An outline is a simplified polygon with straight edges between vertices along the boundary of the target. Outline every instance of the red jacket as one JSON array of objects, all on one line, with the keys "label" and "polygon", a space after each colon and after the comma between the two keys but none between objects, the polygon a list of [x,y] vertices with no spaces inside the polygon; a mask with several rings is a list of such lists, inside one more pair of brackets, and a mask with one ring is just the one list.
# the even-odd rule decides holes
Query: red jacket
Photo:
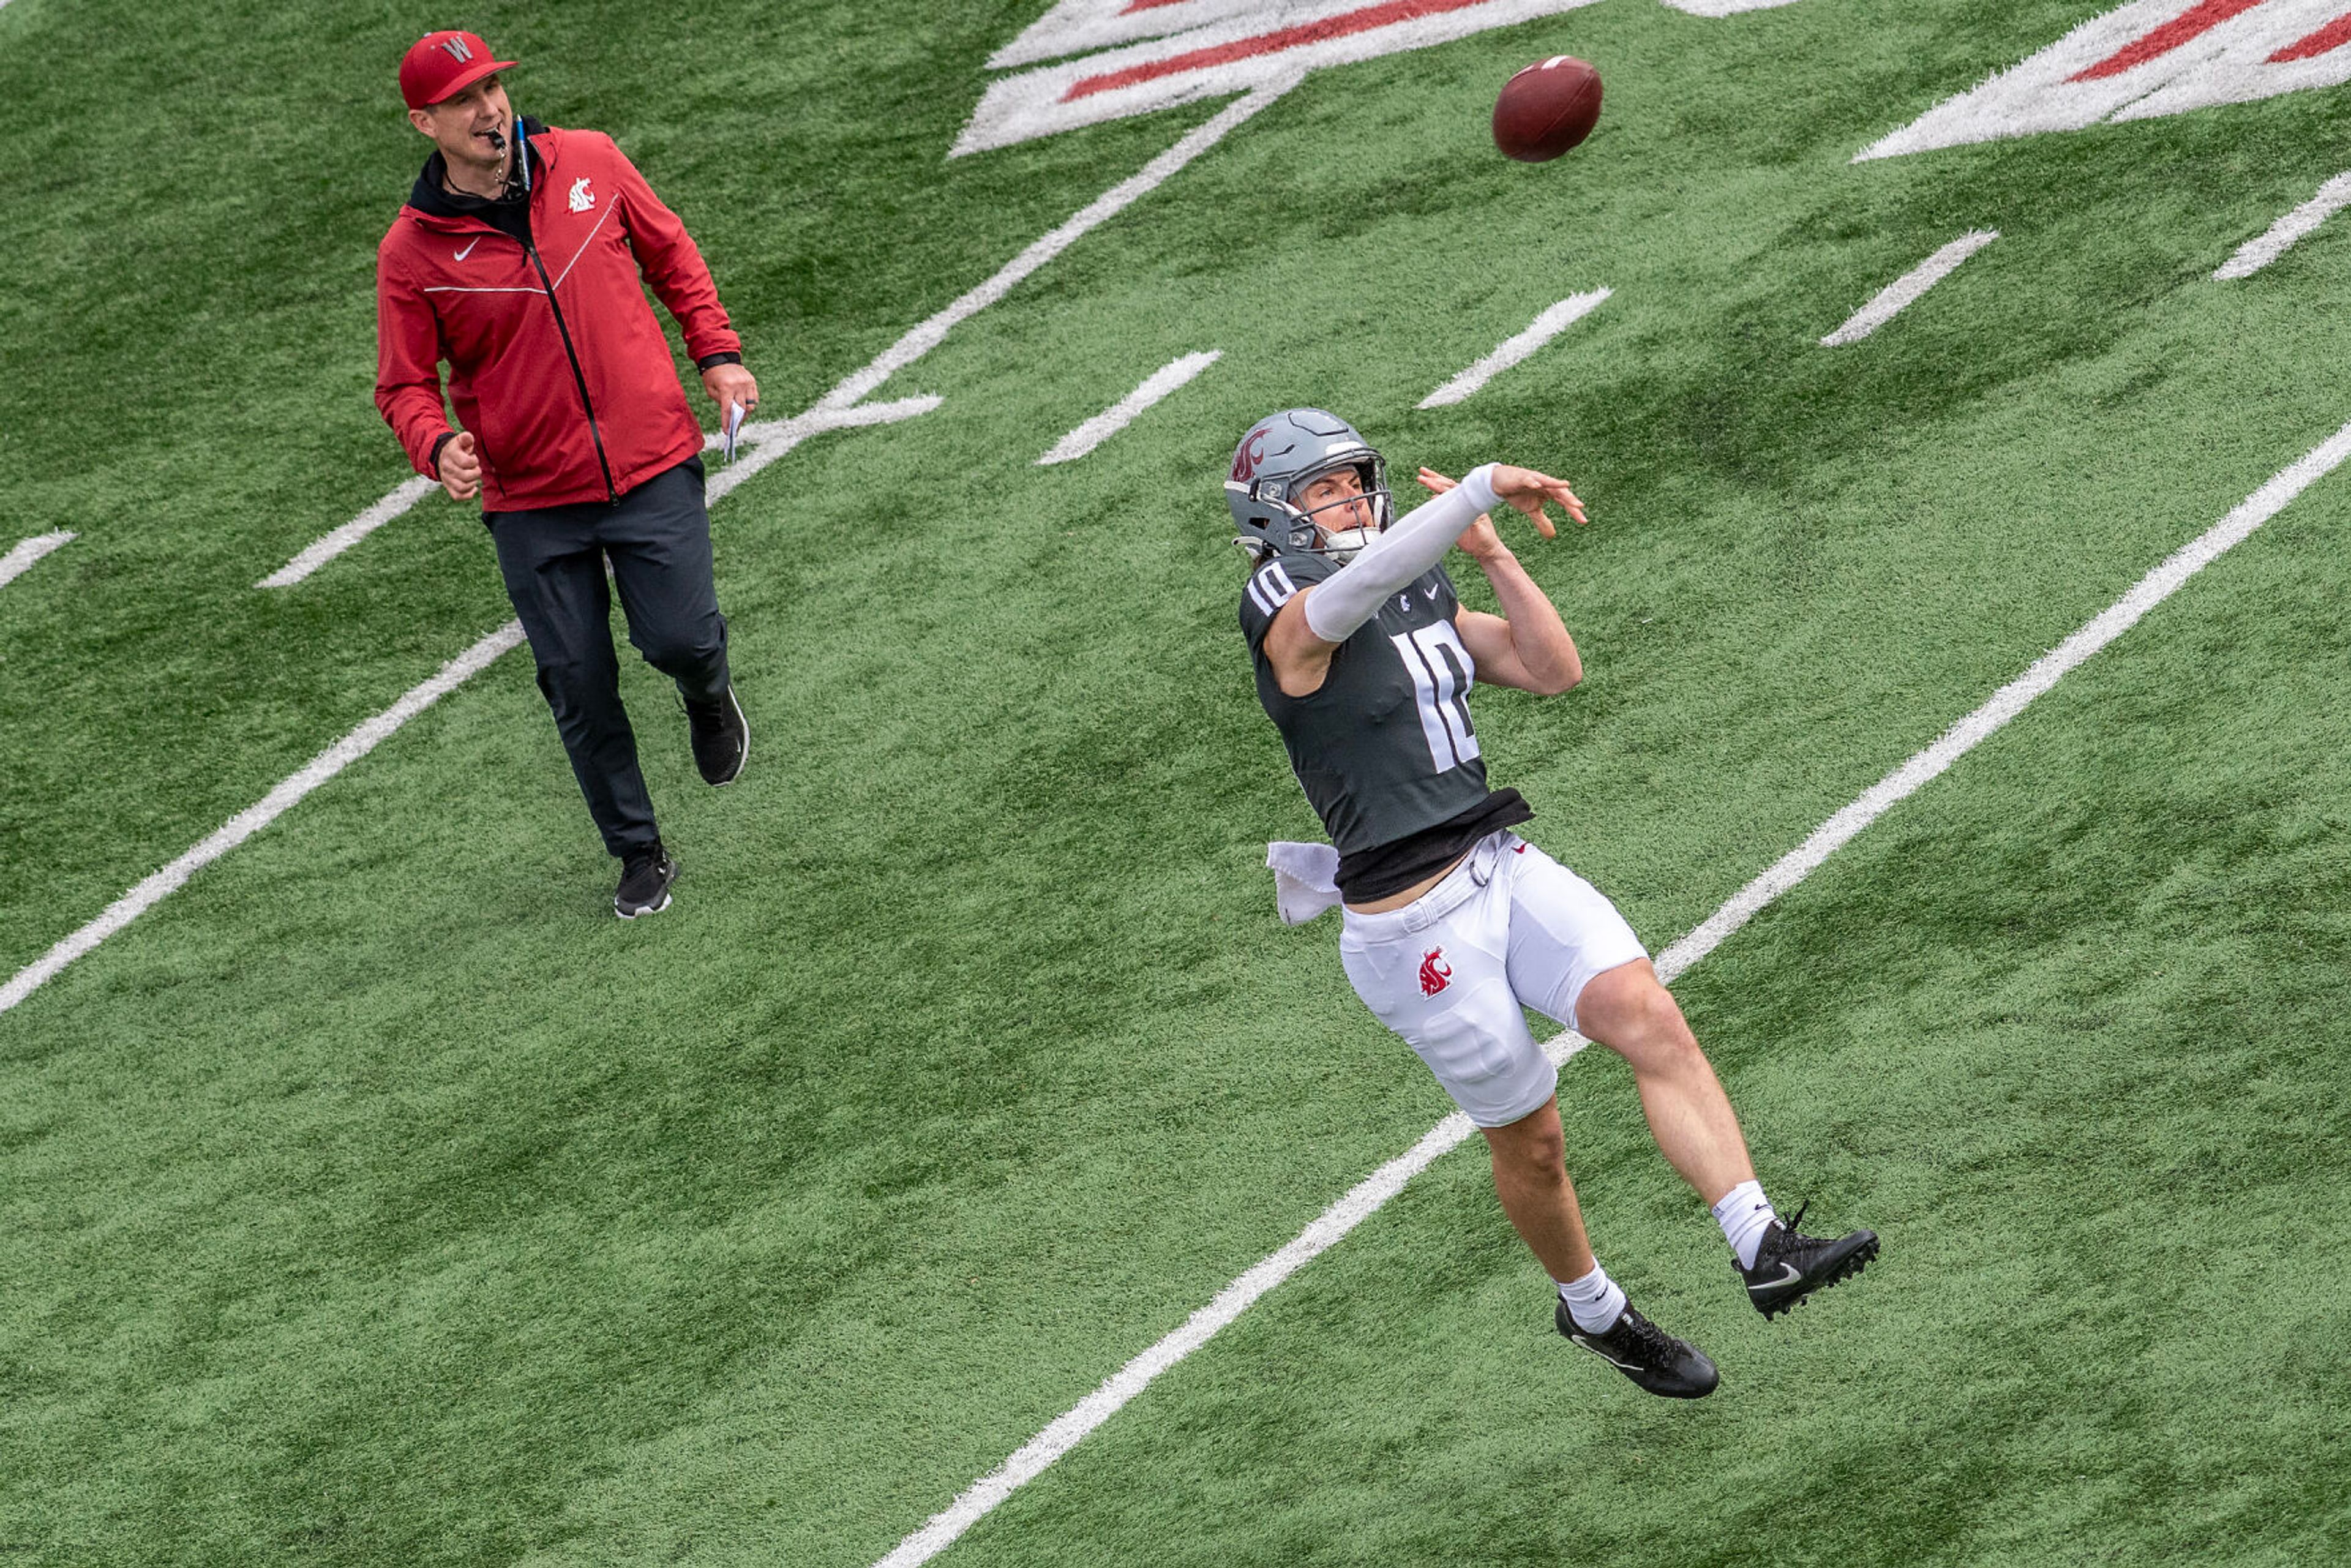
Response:
[{"label": "red jacket", "polygon": [[480,217],[419,207],[433,199],[423,180],[378,250],[379,363],[375,402],[420,473],[438,477],[434,447],[449,428],[437,362],[449,362],[449,394],[461,426],[475,434],[485,470],[484,507],[494,511],[611,499],[701,451],[704,433],[687,406],[666,340],[640,286],[640,273],[681,325],[693,359],[741,350],[692,237],[610,138],[599,132],[531,126],[530,247]]}]

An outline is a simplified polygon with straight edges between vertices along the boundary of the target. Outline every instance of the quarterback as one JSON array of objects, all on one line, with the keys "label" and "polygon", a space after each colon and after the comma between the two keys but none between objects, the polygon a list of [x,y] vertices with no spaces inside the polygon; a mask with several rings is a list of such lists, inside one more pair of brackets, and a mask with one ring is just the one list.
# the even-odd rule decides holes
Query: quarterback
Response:
[{"label": "quarterback", "polygon": [[[1516,790],[1489,789],[1467,700],[1473,681],[1556,695],[1581,680],[1580,656],[1556,610],[1505,546],[1489,516],[1505,500],[1552,538],[1547,502],[1583,523],[1583,507],[1566,483],[1524,468],[1488,464],[1457,482],[1421,469],[1436,497],[1395,521],[1383,458],[1348,423],[1322,410],[1290,409],[1258,423],[1237,449],[1225,492],[1251,567],[1239,610],[1261,700],[1332,844],[1271,846],[1285,919],[1300,921],[1343,904],[1342,958],[1350,981],[1372,1012],[1413,1048],[1489,1142],[1497,1192],[1510,1220],[1557,1284],[1556,1327],[1655,1395],[1698,1398],[1718,1385],[1714,1363],[1635,1311],[1593,1256],[1564,1166],[1554,1066],[1534,1039],[1522,1009],[1533,1009],[1620,1054],[1632,1067],[1651,1133],[1666,1158],[1713,1208],[1750,1300],[1768,1319],[1860,1270],[1879,1249],[1869,1229],[1829,1240],[1800,1233],[1803,1208],[1782,1221],[1757,1181],[1733,1108],[1634,931],[1606,896],[1511,831],[1534,814]],[[1457,544],[1485,573],[1503,613],[1464,610],[1440,562]]]}]

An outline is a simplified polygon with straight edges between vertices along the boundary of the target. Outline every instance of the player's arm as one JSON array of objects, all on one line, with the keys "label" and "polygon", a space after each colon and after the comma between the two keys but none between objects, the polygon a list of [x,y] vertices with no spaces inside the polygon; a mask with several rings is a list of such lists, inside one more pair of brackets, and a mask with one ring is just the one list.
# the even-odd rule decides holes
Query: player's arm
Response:
[{"label": "player's arm", "polygon": [[[1458,538],[1458,545],[1476,560],[1493,589],[1503,613],[1499,616],[1464,609],[1456,613],[1455,627],[1476,664],[1479,681],[1548,695],[1571,690],[1583,678],[1579,653],[1556,609],[1500,538],[1489,516],[1481,514]],[[1437,494],[1458,493],[1455,480],[1423,467],[1419,482]],[[1579,525],[1588,522],[1579,503],[1570,495],[1567,505]]]},{"label": "player's arm", "polygon": [[1435,567],[1467,531],[1480,527],[1499,544],[1485,514],[1504,499],[1529,517],[1545,538],[1556,533],[1542,507],[1554,500],[1582,521],[1582,507],[1563,482],[1528,469],[1489,464],[1472,472],[1458,486],[1446,479],[1438,495],[1391,526],[1332,576],[1297,593],[1280,607],[1262,643],[1281,691],[1292,697],[1309,695],[1322,686],[1337,647],[1374,614],[1380,603]]},{"label": "player's arm", "polygon": [[1533,606],[1512,606],[1501,574],[1489,566],[1487,574],[1508,610],[1507,617],[1462,609],[1455,617],[1456,629],[1475,662],[1477,679],[1482,684],[1512,687],[1542,695],[1560,695],[1573,688],[1582,678],[1580,657],[1556,611],[1513,559],[1507,570],[1532,595]]},{"label": "player's arm", "polygon": [[1309,584],[1282,605],[1269,628],[1262,645],[1281,692],[1292,697],[1304,697],[1320,689],[1327,677],[1329,667],[1340,643],[1319,637],[1305,620],[1304,601],[1321,584]]}]

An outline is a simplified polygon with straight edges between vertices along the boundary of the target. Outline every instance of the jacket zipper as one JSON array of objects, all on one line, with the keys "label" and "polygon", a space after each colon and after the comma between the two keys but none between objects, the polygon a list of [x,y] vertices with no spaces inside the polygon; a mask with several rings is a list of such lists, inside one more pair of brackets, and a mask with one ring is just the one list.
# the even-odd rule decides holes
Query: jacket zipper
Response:
[{"label": "jacket zipper", "polygon": [[590,430],[591,439],[608,493],[608,502],[617,504],[618,497],[587,384],[551,281],[533,241],[525,240],[526,252],[546,287],[546,291]]}]

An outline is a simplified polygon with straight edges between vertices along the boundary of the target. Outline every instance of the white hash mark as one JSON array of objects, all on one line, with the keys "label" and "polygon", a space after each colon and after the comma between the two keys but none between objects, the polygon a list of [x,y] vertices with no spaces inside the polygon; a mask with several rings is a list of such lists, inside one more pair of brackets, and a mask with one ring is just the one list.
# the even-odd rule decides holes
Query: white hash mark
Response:
[{"label": "white hash mark", "polygon": [[1459,403],[1479,391],[1493,376],[1526,360],[1554,339],[1566,327],[1594,309],[1612,296],[1612,288],[1604,287],[1574,295],[1544,309],[1527,329],[1512,337],[1423,399],[1417,407],[1424,409]]},{"label": "white hash mark", "polygon": [[1823,346],[1841,346],[1867,338],[1957,268],[1967,258],[1999,237],[1996,230],[1975,230],[1949,243],[1886,287],[1834,331],[1819,340]]},{"label": "white hash mark", "polygon": [[1037,460],[1039,465],[1052,465],[1073,461],[1085,456],[1150,408],[1194,379],[1221,358],[1221,350],[1187,354],[1156,371],[1109,409],[1080,423]]},{"label": "white hash mark", "polygon": [[2346,205],[2351,205],[2351,171],[2327,180],[2311,199],[2279,217],[2264,233],[2249,241],[2210,275],[2215,281],[2237,280],[2252,276],[2272,263]]}]

